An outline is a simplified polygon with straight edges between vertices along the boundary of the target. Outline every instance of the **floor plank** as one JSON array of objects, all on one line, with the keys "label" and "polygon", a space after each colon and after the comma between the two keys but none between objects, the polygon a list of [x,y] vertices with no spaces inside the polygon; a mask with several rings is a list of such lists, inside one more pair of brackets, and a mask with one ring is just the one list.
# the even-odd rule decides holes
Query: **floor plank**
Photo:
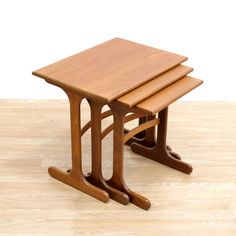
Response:
[{"label": "floor plank", "polygon": [[[68,102],[63,100],[0,100],[0,235],[60,235],[161,235],[165,236],[202,235],[236,236],[236,102],[182,102],[176,103],[170,108],[169,121],[168,142],[175,151],[179,152],[184,160],[192,164],[194,168],[193,173],[189,176],[139,156],[131,152],[129,147],[125,147],[125,175],[128,185],[134,190],[149,198],[152,203],[151,209],[147,211],[142,210],[131,204],[124,206],[111,200],[106,204],[96,200],[51,178],[47,172],[48,166],[53,165],[65,169],[70,168],[70,132]],[[112,154],[111,134],[105,138],[103,146],[104,158],[103,167],[105,176],[110,177],[111,158]],[[88,131],[83,139],[84,172],[88,172],[90,164],[90,137]],[[89,117],[88,105],[83,103],[83,124]],[[110,118],[105,120],[103,127],[109,124]],[[131,123],[127,126],[134,127],[135,123]]]}]

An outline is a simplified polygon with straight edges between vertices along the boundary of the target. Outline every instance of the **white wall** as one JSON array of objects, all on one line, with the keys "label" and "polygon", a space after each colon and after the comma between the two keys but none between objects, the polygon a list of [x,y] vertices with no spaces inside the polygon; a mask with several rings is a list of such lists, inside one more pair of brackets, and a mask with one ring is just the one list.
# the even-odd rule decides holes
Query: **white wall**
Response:
[{"label": "white wall", "polygon": [[31,75],[32,71],[46,65],[90,47],[114,37],[120,37],[188,56],[190,60],[185,64],[196,68],[192,75],[205,81],[204,85],[185,97],[186,100],[236,100],[235,84],[236,74],[236,0],[230,0],[144,0],[37,0],[0,0],[0,98],[65,98],[63,92],[40,79]]}]

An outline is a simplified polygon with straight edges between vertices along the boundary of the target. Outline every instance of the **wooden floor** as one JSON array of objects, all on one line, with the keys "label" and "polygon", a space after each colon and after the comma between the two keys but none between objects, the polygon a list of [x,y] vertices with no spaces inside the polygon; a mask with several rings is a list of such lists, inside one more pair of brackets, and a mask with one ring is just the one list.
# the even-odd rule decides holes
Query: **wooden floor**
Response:
[{"label": "wooden floor", "polygon": [[[65,236],[76,235],[157,235],[162,236],[173,235],[178,236],[205,235],[209,236],[214,235],[221,236],[236,235],[236,102],[187,102],[177,103],[170,108],[168,142],[175,151],[179,152],[184,160],[192,164],[194,168],[193,173],[189,176],[130,152],[129,147],[125,147],[125,174],[128,185],[134,190],[149,198],[153,204],[149,211],[145,211],[131,204],[124,206],[111,200],[106,204],[98,201],[85,194],[63,184],[50,177],[47,172],[48,166],[53,165],[65,169],[70,168],[70,137],[68,104],[66,101],[22,100],[0,100],[0,235],[46,235],[61,235]],[[111,175],[110,171],[112,154],[111,134],[104,141],[103,149],[104,155],[103,169],[106,177]],[[84,169],[85,173],[89,171],[90,157],[90,136],[87,132],[83,139]],[[89,116],[87,104],[83,104],[83,122],[87,120]],[[103,126],[109,123],[108,118]]]}]

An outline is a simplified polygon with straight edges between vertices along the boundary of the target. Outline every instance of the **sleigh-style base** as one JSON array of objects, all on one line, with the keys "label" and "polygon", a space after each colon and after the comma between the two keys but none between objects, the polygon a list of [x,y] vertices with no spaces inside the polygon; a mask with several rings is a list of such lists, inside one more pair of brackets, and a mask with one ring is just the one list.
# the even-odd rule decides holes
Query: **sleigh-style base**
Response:
[{"label": "sleigh-style base", "polygon": [[78,178],[73,177],[71,174],[72,173],[67,173],[55,167],[49,167],[48,171],[50,175],[51,176],[56,179],[68,185],[85,193],[103,202],[107,202],[109,200],[109,196],[107,192],[91,184],[82,176],[81,176]]}]

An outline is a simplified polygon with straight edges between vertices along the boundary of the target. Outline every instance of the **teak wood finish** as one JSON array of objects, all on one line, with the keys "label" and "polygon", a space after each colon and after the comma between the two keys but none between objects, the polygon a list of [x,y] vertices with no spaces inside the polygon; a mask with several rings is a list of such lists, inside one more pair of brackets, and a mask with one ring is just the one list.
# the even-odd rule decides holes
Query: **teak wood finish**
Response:
[{"label": "teak wood finish", "polygon": [[109,196],[107,192],[89,183],[84,176],[82,171],[81,150],[81,142],[80,111],[80,106],[82,98],[76,94],[66,91],[69,99],[70,105],[71,130],[71,139],[72,161],[72,168],[69,174],[54,167],[49,167],[48,171],[51,176],[77,189],[82,191],[99,200],[106,202],[109,200]]},{"label": "teak wood finish", "polygon": [[141,85],[155,77],[172,68],[187,60],[187,57],[182,56],[126,40],[118,38],[115,38],[106,42],[84,51],[55,63],[40,69],[33,72],[33,74],[55,84],[59,85],[64,88],[71,89],[89,98],[96,100],[96,101],[101,100],[107,103],[115,99]]},{"label": "teak wood finish", "polygon": [[101,112],[103,104],[100,104],[90,100],[88,100],[90,106],[91,114],[91,142],[92,164],[92,168],[91,173],[87,176],[87,180],[97,186],[109,193],[109,195],[112,199],[117,201],[125,205],[129,203],[129,196],[126,194],[110,186],[103,177],[102,174],[102,165],[101,144],[102,140],[101,131],[102,133],[101,126]]},{"label": "teak wood finish", "polygon": [[[157,134],[155,139],[155,129],[151,128],[147,129],[144,137],[140,139],[134,137],[131,141],[126,144],[131,145],[131,150],[136,153],[140,155],[144,156],[150,159],[163,164],[187,174],[190,174],[192,171],[192,166],[189,164],[182,161],[180,155],[172,151],[171,147],[166,144],[167,129],[168,113],[168,107],[159,112],[159,116],[160,124],[157,129]],[[147,119],[151,119],[148,116]],[[143,122],[141,120],[141,125]]]},{"label": "teak wood finish", "polygon": [[136,107],[145,111],[150,112],[153,114],[155,114],[162,110],[170,104],[172,103],[192,90],[202,84],[201,80],[187,76],[170,85],[154,95],[136,105]]},{"label": "teak wood finish", "polygon": [[170,84],[175,82],[185,76],[192,71],[193,71],[193,69],[189,67],[181,65],[179,65],[174,68],[167,71],[167,72],[160,75],[139,87],[122,96],[118,98],[117,97],[117,101],[122,103],[123,104],[128,106],[131,107],[146,99],[147,98],[161,90]]},{"label": "teak wood finish", "polygon": [[[155,161],[166,165],[187,174],[191,173],[193,167],[181,160],[180,156],[171,149],[166,143],[168,111],[168,106],[173,102],[201,84],[201,80],[186,76],[194,69],[180,64],[187,59],[186,57],[121,39],[116,38],[33,72],[33,74],[42,78],[48,82],[61,88],[65,91],[69,99],[70,105],[72,161],[72,168],[66,172],[60,170],[54,167],[49,167],[48,171],[51,176],[106,203],[110,198],[122,204],[126,205],[130,202],[146,210],[152,205],[148,199],[133,191],[128,187],[124,179],[124,144],[130,145],[132,151]],[[108,180],[103,177],[102,170],[102,139],[113,130],[113,166],[112,177]],[[81,136],[89,129],[91,129],[91,173],[84,175],[82,171]],[[80,106],[82,99],[87,99],[91,113],[91,120],[81,128],[81,121]],[[131,130],[124,129],[124,124],[135,119],[139,120],[139,125]],[[102,130],[102,120],[109,116],[113,116],[113,123]],[[110,110],[102,112],[103,105],[108,105]]]}]

